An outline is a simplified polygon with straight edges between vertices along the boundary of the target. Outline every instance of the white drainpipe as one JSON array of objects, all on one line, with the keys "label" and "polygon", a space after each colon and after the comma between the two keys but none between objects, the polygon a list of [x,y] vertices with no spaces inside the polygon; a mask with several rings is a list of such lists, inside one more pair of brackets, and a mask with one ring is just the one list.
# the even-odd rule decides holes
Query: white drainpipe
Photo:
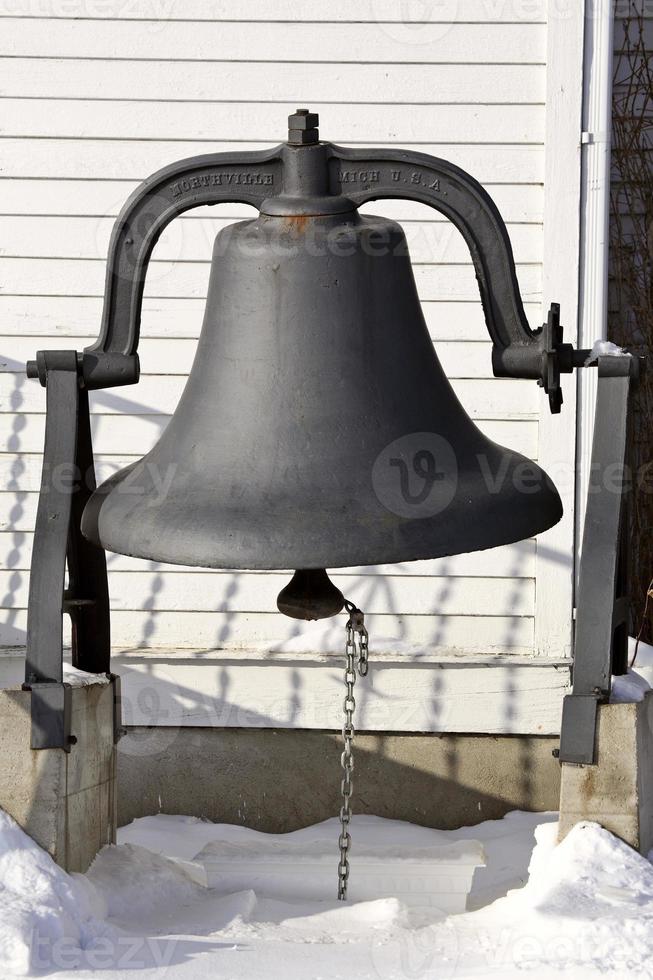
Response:
[{"label": "white drainpipe", "polygon": [[[590,348],[596,339],[606,339],[608,296],[608,262],[613,53],[613,0],[586,0],[584,54],[584,79],[582,135],[582,173],[579,330],[579,348]],[[576,488],[577,557],[580,551],[587,495],[590,478],[590,462],[597,380],[595,368],[578,371],[577,465],[578,469]]]}]

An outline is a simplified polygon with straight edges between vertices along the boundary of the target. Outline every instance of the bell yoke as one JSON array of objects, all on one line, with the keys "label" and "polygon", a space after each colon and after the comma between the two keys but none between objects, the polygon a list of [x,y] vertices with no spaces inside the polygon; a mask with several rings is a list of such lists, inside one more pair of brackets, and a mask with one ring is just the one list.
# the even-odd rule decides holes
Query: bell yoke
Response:
[{"label": "bell yoke", "polygon": [[[73,662],[87,670],[109,670],[109,611],[104,550],[160,561],[216,568],[297,570],[279,598],[279,609],[299,619],[335,615],[342,607],[342,596],[326,576],[326,568],[428,559],[488,548],[529,537],[554,525],[563,514],[559,496],[549,477],[532,461],[487,439],[462,408],[438,361],[420,306],[404,234],[397,222],[358,213],[362,203],[395,197],[430,205],[454,223],[468,245],[475,268],[497,376],[536,379],[548,394],[553,413],[561,409],[560,374],[583,364],[587,353],[564,343],[555,303],[542,329],[531,331],[523,310],[508,233],[495,204],[474,178],[447,161],[399,149],[352,149],[318,141],[318,115],[300,109],[289,117],[289,142],[265,151],[204,155],[180,161],[154,174],[131,195],[115,225],[110,243],[102,324],[97,342],[82,352],[40,352],[27,371],[47,388],[46,465],[37,521],[30,592],[27,682],[40,698],[41,743],[60,738],[48,718],[65,710],[61,668],[61,618],[64,610],[73,618]],[[193,207],[226,202],[253,204],[259,216],[227,227],[216,237],[205,314],[194,363],[176,411],[152,452],[94,489],[87,391],[138,382],[138,343],[144,282],[152,248],[169,221]],[[45,487],[48,465],[73,463],[91,477],[75,491]],[[70,580],[64,594],[66,557]]]}]

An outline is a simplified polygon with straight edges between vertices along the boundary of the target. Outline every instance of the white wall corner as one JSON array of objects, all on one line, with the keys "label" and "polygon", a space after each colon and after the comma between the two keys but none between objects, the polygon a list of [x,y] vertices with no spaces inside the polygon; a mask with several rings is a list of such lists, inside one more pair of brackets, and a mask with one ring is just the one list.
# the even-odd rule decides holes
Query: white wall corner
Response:
[{"label": "white wall corner", "polygon": [[[552,0],[548,5],[545,152],[543,278],[543,320],[551,302],[560,302],[566,341],[577,345],[580,253],[581,145],[583,74],[584,4],[562,5]],[[561,415],[550,415],[547,396],[542,395],[539,435],[539,462],[558,486],[565,513],[560,523],[537,539],[537,585],[535,623],[535,646],[537,654],[550,657],[571,657],[573,643],[574,551],[575,536],[576,382],[574,374],[563,378],[564,403]]]},{"label": "white wall corner", "polygon": [[[611,136],[612,122],[612,83],[614,66],[613,43],[614,10],[612,0],[593,0],[589,5],[586,21],[584,61],[581,165],[581,228],[580,249],[579,344],[580,348],[591,348],[597,339],[605,339],[607,335]],[[596,370],[579,371],[577,412],[578,470],[576,493],[576,556],[578,562],[582,545],[582,533],[589,482],[597,384]]]}]

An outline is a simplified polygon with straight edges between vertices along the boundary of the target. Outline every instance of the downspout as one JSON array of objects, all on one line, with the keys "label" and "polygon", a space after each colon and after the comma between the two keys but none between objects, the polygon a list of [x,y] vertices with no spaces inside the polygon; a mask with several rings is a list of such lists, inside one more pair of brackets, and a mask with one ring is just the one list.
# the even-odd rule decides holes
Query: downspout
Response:
[{"label": "downspout", "polygon": [[[586,0],[585,7],[586,28],[584,38],[583,97],[581,147],[581,220],[580,251],[579,348],[591,348],[597,339],[607,339],[608,278],[613,56],[613,0]],[[578,373],[577,430],[576,531],[576,570],[581,548],[586,503],[591,474],[590,467],[597,379],[595,371],[582,371]]]}]

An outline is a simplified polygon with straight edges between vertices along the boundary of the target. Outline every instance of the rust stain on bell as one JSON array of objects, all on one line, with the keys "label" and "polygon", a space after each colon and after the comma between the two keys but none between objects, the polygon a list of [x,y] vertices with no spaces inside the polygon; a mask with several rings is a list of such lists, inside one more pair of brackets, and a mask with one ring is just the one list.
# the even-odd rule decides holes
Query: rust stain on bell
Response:
[{"label": "rust stain on bell", "polygon": [[284,218],[284,224],[289,230],[297,235],[303,234],[309,225],[310,223],[311,216],[307,215],[298,214],[296,215],[290,215]]}]

